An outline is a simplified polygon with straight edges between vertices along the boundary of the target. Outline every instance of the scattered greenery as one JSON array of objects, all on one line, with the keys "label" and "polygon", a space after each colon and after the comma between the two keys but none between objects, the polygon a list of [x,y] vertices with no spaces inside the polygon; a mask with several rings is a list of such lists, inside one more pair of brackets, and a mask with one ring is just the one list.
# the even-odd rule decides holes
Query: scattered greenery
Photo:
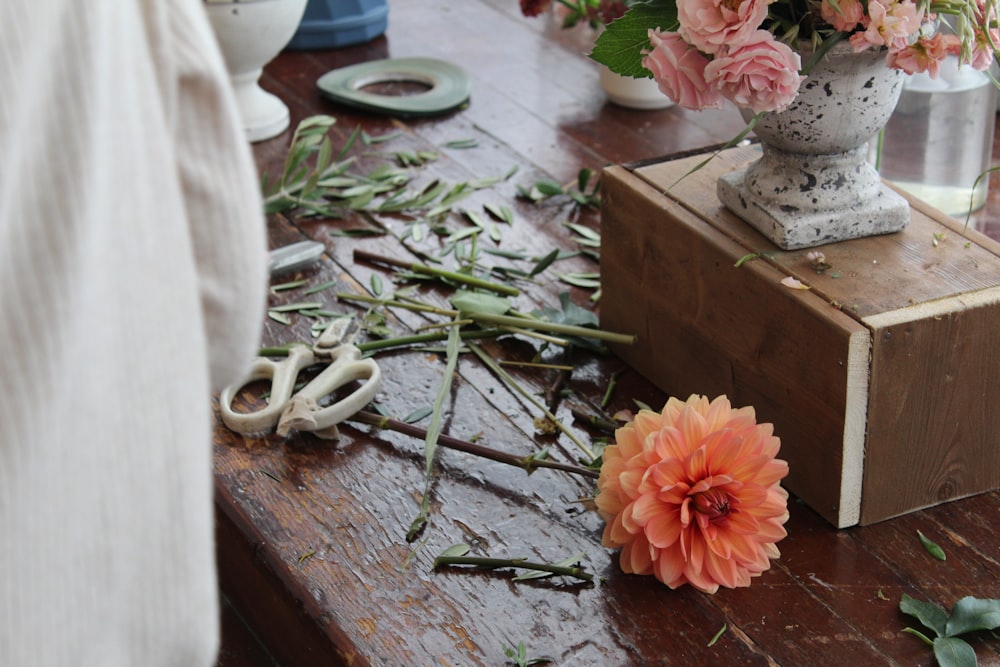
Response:
[{"label": "scattered greenery", "polygon": [[902,613],[915,617],[922,625],[933,633],[933,639],[917,629],[908,626],[904,631],[916,636],[933,648],[937,663],[942,667],[974,667],[978,664],[974,648],[959,635],[980,631],[990,631],[1000,628],[1000,600],[992,599],[980,599],[970,596],[960,599],[954,606],[950,614],[944,608],[932,603],[918,600],[903,593],[899,606]]},{"label": "scattered greenery", "polygon": [[542,179],[535,181],[530,187],[518,186],[518,196],[534,203],[538,203],[553,197],[566,196],[580,206],[596,208],[600,206],[600,183],[599,176],[592,170],[588,168],[579,170],[576,182],[572,184],[563,185],[548,179]]},{"label": "scattered greenery", "polygon": [[554,662],[551,658],[546,657],[530,658],[527,657],[527,648],[523,641],[518,643],[517,647],[507,646],[503,648],[505,655],[518,667],[528,667],[545,665]]}]

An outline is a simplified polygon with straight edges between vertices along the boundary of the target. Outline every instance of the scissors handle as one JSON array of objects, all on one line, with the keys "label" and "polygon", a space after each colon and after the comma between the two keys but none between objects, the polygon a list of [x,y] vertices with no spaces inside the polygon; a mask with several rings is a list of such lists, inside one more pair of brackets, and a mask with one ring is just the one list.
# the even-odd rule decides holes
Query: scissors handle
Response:
[{"label": "scissors handle", "polygon": [[[358,412],[374,399],[381,382],[380,368],[373,359],[361,359],[361,352],[354,345],[343,345],[332,352],[332,363],[290,399],[278,423],[277,430],[278,435],[287,435],[291,430],[314,431],[318,436],[336,437],[336,425]],[[345,397],[327,406],[319,407],[319,401],[345,385],[357,380],[363,380],[362,384]]]},{"label": "scissors handle", "polygon": [[[251,367],[247,378],[241,382],[225,388],[220,396],[221,417],[225,425],[232,430],[241,433],[254,433],[268,431],[277,424],[293,393],[297,377],[301,370],[315,363],[315,355],[308,346],[295,346],[290,349],[287,357],[279,362],[261,357],[257,359]],[[266,379],[271,379],[270,397],[268,405],[260,410],[246,413],[238,413],[232,410],[232,400],[239,391],[252,382]]]}]

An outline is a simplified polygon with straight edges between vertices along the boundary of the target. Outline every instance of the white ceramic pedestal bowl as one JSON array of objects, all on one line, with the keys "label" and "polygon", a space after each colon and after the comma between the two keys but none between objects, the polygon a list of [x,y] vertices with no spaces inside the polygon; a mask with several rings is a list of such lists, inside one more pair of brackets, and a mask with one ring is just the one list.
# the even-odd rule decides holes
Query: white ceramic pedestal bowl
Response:
[{"label": "white ceramic pedestal bowl", "polygon": [[673,105],[673,101],[660,91],[656,82],[650,78],[630,78],[614,73],[604,65],[600,65],[600,85],[611,102],[623,107],[640,110],[654,110],[667,108]]},{"label": "white ceramic pedestal bowl", "polygon": [[276,96],[262,89],[258,83],[263,67],[278,55],[291,39],[299,25],[304,12],[307,0],[241,0],[229,1],[207,0],[206,8],[229,71],[248,140],[254,142],[271,138],[281,133],[289,126],[290,118],[287,106]]}]

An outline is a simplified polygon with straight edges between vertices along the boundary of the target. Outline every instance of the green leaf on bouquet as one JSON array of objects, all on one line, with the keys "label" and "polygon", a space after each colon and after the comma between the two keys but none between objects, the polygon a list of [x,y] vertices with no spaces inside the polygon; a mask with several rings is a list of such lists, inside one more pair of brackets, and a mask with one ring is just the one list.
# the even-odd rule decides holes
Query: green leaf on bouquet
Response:
[{"label": "green leaf on bouquet", "polygon": [[607,66],[612,71],[627,77],[642,78],[651,78],[651,73],[641,64],[643,52],[650,49],[648,30],[657,28],[663,31],[675,31],[678,26],[676,0],[650,0],[634,4],[625,15],[609,24],[605,30],[595,42],[595,46],[590,55],[592,59]]}]

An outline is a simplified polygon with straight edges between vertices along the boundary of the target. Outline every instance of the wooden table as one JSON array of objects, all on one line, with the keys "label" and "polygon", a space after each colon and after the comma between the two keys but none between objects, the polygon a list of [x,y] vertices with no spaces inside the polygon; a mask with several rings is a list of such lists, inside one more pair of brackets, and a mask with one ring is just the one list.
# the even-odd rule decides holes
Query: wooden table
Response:
[{"label": "wooden table", "polygon": [[[434,464],[429,525],[414,543],[405,541],[425,484],[422,439],[357,424],[343,425],[339,444],[302,433],[289,438],[238,436],[219,423],[215,431],[220,573],[224,593],[283,665],[502,665],[506,648],[525,643],[529,657],[550,656],[557,665],[817,665],[934,664],[929,648],[902,629],[913,622],[897,610],[902,593],[948,606],[965,595],[1000,599],[1000,538],[995,534],[1000,494],[988,493],[865,527],[837,531],[793,497],[780,559],[749,588],[705,595],[688,588],[671,591],[651,578],[621,574],[615,554],[599,545],[602,522],[584,501],[594,493],[593,480],[546,469],[532,473],[442,448]],[[389,142],[355,145],[359,172],[392,162],[397,154],[435,153],[437,158],[411,169],[418,185],[437,179],[452,184],[501,177],[459,204],[487,218],[486,203],[511,209],[514,222],[498,224],[502,241],[480,240],[480,246],[545,255],[554,249],[579,250],[570,222],[599,231],[599,213],[561,196],[535,204],[517,197],[518,189],[543,179],[572,184],[580,170],[693,150],[726,141],[743,127],[736,112],[630,111],[604,102],[594,65],[582,55],[591,37],[585,31],[559,32],[547,19],[523,19],[514,0],[391,0],[388,33],[368,44],[339,50],[283,54],[267,68],[264,83],[290,105],[294,122],[318,113],[335,115],[334,145],[341,146],[356,127],[374,137],[397,133]],[[300,273],[309,286],[336,280],[336,286],[304,298],[296,289],[273,294],[272,304],[319,299],[328,310],[364,314],[364,306],[334,298],[334,292],[367,293],[380,283],[385,295],[396,287],[390,269],[353,258],[357,249],[416,262],[406,246],[437,254],[443,234],[404,244],[397,238],[413,222],[392,216],[352,213],[337,221],[273,215],[268,226],[273,247],[308,238],[324,242],[329,253],[317,267]],[[441,117],[403,121],[360,113],[324,100],[315,89],[315,79],[330,69],[376,58],[424,55],[449,60],[465,68],[473,83],[469,107]],[[574,461],[579,453],[565,436],[539,434],[534,420],[540,414],[471,355],[464,354],[445,404],[444,433],[521,455],[549,446],[552,459]],[[579,413],[610,415],[639,401],[658,408],[666,397],[614,357],[549,349],[544,360],[574,366],[568,378],[553,370],[506,367],[531,393],[544,397],[555,385],[565,391],[555,413],[587,443],[607,435],[573,418]],[[388,414],[401,418],[432,404],[446,364],[441,350],[414,349],[377,354],[385,379],[376,403]],[[511,570],[432,569],[434,558],[450,545],[468,543],[477,555],[556,561],[582,552],[582,564],[598,578],[589,585],[560,577],[515,583]],[[592,257],[579,255],[558,262],[531,281],[520,281],[519,311],[556,306],[562,291],[587,308],[591,290],[569,286],[556,276],[600,270]],[[514,336],[480,343],[497,360],[530,361],[543,344]],[[265,344],[309,339],[309,319],[292,313],[290,326],[267,320]],[[291,132],[254,147],[262,171],[276,176],[288,147]],[[396,336],[441,319],[391,308],[387,323]],[[982,665],[1000,664],[1000,642],[986,635],[972,638]],[[990,206],[974,223],[994,235],[1000,188],[994,186]],[[421,284],[413,296],[445,306],[451,290]],[[919,543],[918,529],[945,549],[947,561],[934,560]],[[482,263],[530,268],[532,263],[483,254]],[[378,236],[336,235],[357,229],[390,231]],[[454,214],[445,223],[452,232],[470,224]],[[617,383],[606,407],[602,405],[611,378]]]}]

